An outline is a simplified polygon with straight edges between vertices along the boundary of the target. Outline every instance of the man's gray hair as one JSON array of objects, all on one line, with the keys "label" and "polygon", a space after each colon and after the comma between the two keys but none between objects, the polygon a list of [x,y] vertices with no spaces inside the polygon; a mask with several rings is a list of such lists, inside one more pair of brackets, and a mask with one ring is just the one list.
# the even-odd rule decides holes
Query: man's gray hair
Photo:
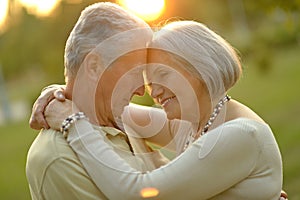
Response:
[{"label": "man's gray hair", "polygon": [[[206,85],[212,98],[219,98],[237,82],[242,72],[241,65],[237,54],[232,46],[217,34],[202,24],[194,21],[175,21],[166,25],[160,30],[154,34],[154,38],[150,46],[152,48],[158,48],[167,51],[180,57],[187,61],[184,65],[187,69],[192,70],[194,74],[198,74],[200,78]],[[189,66],[185,64],[189,62]]]},{"label": "man's gray hair", "polygon": [[82,12],[78,20],[70,34],[67,40],[65,48],[65,54],[64,58],[65,62],[65,75],[69,78],[75,78],[78,70],[87,55],[98,45],[105,40],[119,33],[140,27],[149,27],[144,21],[132,14],[126,11],[122,8],[116,4],[111,3],[107,2],[99,2],[91,5],[85,8]]}]

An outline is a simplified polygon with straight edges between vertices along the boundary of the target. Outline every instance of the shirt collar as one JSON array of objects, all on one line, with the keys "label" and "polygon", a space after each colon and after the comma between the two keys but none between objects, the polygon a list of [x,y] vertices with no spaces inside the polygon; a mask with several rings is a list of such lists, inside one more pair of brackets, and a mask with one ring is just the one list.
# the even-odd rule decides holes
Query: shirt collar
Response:
[{"label": "shirt collar", "polygon": [[97,126],[93,125],[93,128],[104,133],[104,135],[108,134],[114,136],[118,135],[119,134],[125,135],[122,131],[113,127],[111,127]]}]

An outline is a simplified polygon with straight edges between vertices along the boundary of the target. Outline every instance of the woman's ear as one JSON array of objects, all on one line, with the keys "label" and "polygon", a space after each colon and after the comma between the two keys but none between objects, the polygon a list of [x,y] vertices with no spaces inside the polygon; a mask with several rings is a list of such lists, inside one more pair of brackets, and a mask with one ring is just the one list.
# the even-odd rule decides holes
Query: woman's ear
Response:
[{"label": "woman's ear", "polygon": [[100,72],[101,74],[103,72],[101,59],[100,55],[92,52],[85,57],[83,64],[84,70],[84,72],[85,70],[89,78],[91,78],[93,80],[97,81],[100,76]]}]

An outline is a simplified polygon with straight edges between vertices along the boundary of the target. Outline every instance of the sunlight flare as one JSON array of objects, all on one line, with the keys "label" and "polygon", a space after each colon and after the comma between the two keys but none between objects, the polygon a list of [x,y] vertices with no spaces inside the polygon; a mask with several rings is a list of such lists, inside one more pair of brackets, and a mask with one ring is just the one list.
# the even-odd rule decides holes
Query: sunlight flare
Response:
[{"label": "sunlight flare", "polygon": [[126,9],[130,10],[131,11],[146,21],[153,21],[159,18],[159,17],[162,13],[164,11],[165,5],[165,1],[163,0],[118,0],[118,3]]},{"label": "sunlight flare", "polygon": [[7,16],[8,10],[8,0],[0,0],[0,30],[5,21]]},{"label": "sunlight flare", "polygon": [[57,5],[58,4],[58,0],[19,0],[22,5],[26,7],[31,14],[34,14],[40,16],[48,16],[54,9]]},{"label": "sunlight flare", "polygon": [[141,197],[145,198],[156,197],[159,193],[158,189],[151,187],[146,187],[148,188],[143,188],[140,192]]}]

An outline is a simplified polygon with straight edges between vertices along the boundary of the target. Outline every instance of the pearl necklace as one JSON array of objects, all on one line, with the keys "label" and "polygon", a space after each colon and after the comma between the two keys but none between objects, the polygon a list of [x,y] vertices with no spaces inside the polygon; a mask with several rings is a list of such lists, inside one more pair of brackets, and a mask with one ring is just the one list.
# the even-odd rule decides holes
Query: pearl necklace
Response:
[{"label": "pearl necklace", "polygon": [[198,131],[195,135],[192,131],[190,134],[187,139],[187,140],[183,149],[183,151],[185,151],[189,145],[193,142],[199,137],[205,134],[208,130],[216,118],[219,113],[220,113],[221,109],[225,103],[229,101],[231,98],[231,97],[227,95],[222,99],[221,99],[215,107],[212,114],[211,114],[209,119],[204,127],[201,131],[200,134]]}]

